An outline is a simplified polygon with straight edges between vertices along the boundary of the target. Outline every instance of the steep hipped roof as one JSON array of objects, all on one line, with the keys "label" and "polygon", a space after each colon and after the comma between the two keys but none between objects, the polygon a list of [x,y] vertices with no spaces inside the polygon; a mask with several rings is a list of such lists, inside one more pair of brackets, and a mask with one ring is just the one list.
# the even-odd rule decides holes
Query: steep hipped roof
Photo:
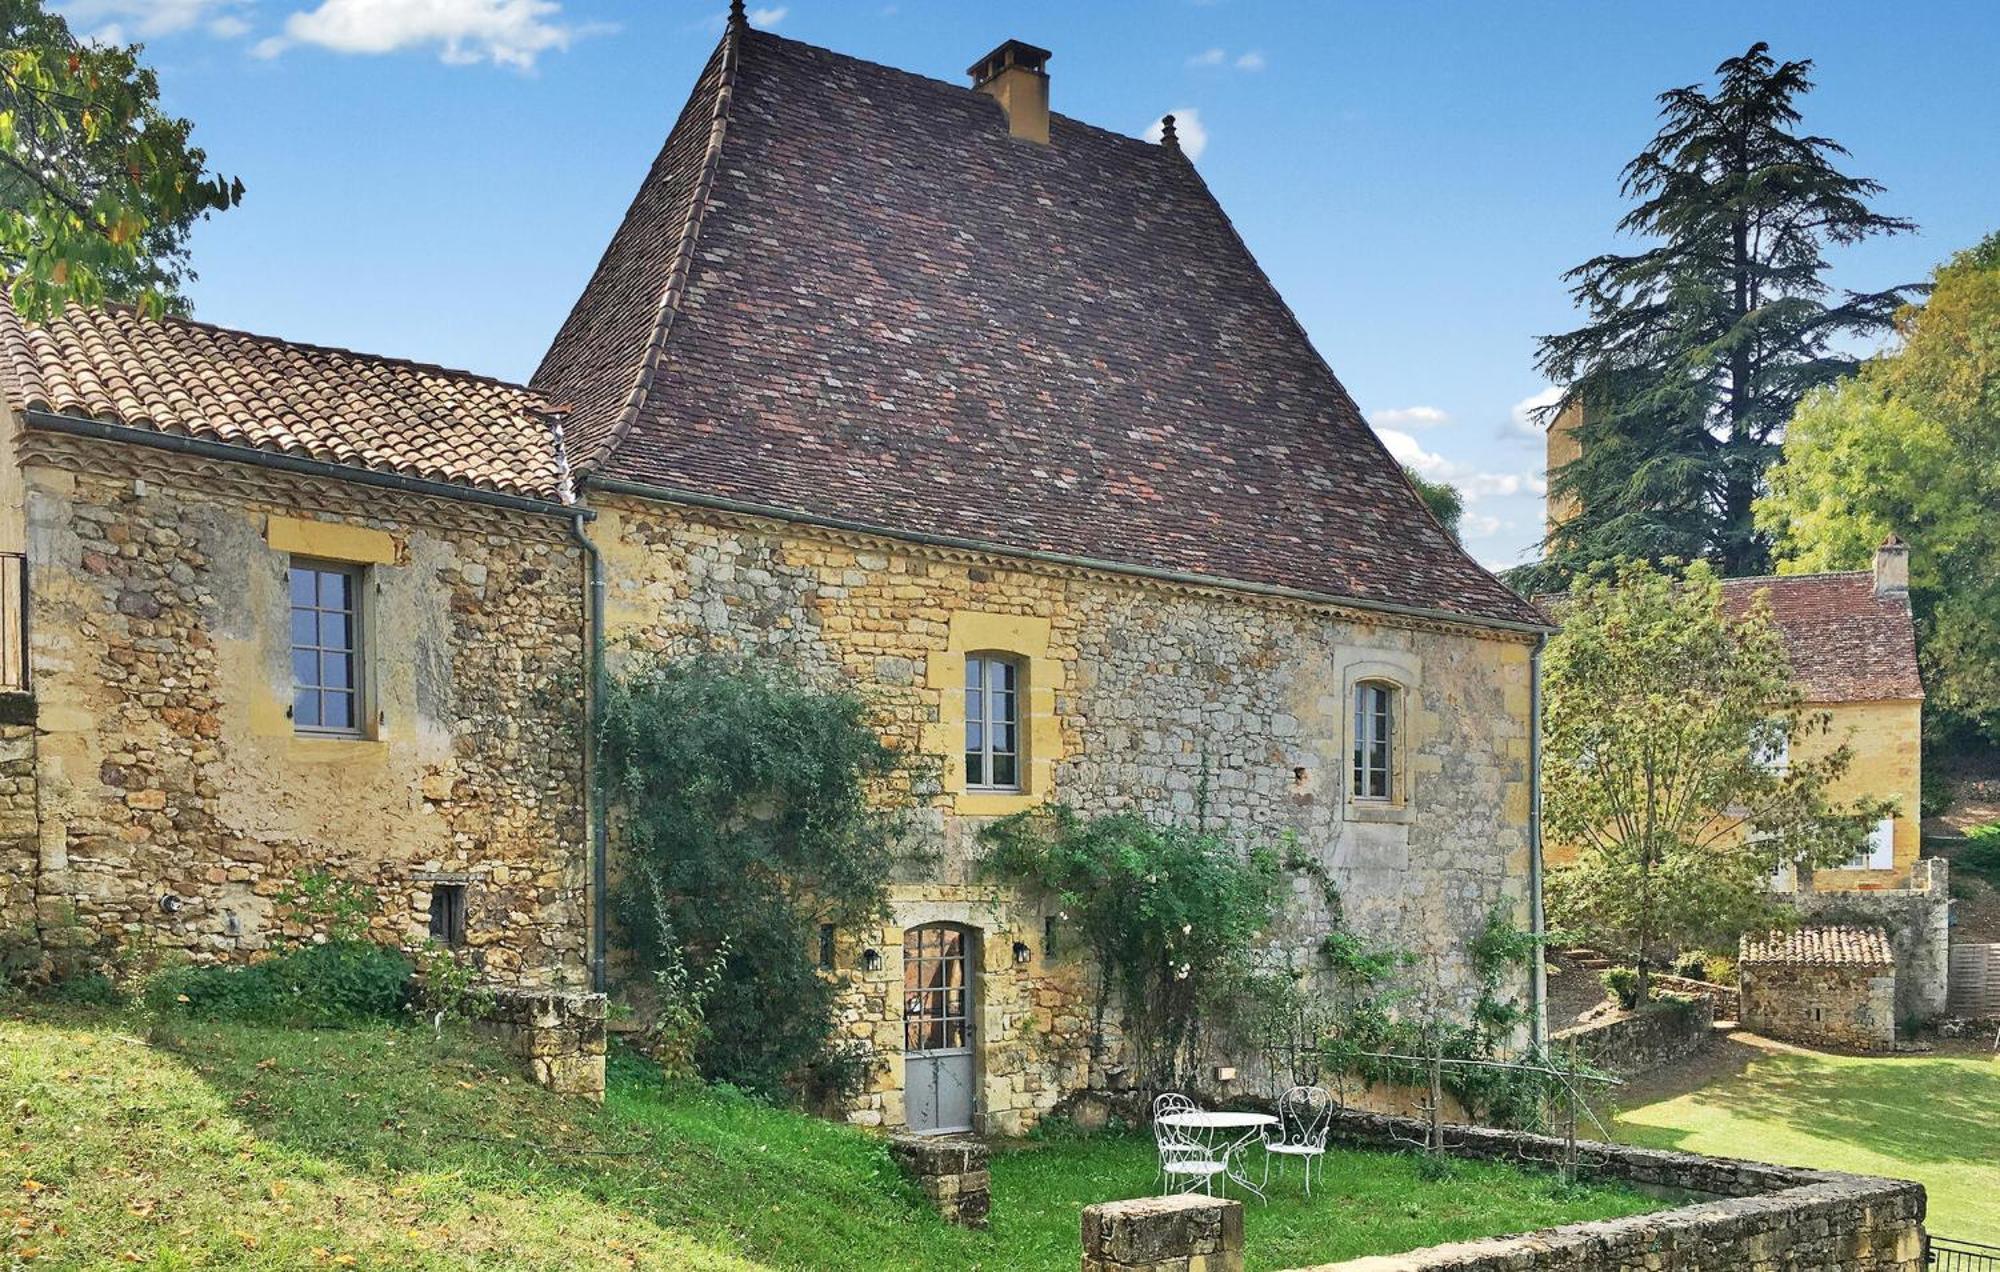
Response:
[{"label": "steep hipped roof", "polygon": [[1789,931],[1743,936],[1739,952],[1739,964],[1748,965],[1885,967],[1894,965],[1894,958],[1885,931],[1879,928],[1832,926],[1808,926]]},{"label": "steep hipped roof", "polygon": [[272,338],[180,319],[149,319],[125,307],[87,309],[73,305],[49,323],[30,327],[0,300],[0,375],[16,408],[208,440],[539,499],[556,498],[559,477],[550,426],[537,412],[547,405],[529,389],[464,372]]},{"label": "steep hipped roof", "polygon": [[1725,579],[1722,586],[1724,611],[1736,617],[1748,611],[1758,595],[1766,596],[1792,666],[1794,678],[1807,701],[1819,703],[1921,699],[1923,693],[1918,671],[1912,613],[1906,593],[1877,594],[1871,571]]},{"label": "steep hipped roof", "polygon": [[1464,554],[1427,512],[1275,292],[1190,164],[1176,151],[1053,116],[1048,146],[1014,139],[992,97],[759,32],[734,27],[712,59],[592,279],[531,382],[552,399],[572,402],[577,456],[597,476],[890,530],[1498,620],[1539,624],[1542,617]]}]

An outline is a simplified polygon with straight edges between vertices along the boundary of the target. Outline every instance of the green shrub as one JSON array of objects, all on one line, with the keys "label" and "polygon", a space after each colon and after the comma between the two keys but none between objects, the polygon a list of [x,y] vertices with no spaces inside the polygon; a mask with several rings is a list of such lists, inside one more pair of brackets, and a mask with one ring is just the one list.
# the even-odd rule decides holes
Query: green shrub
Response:
[{"label": "green shrub", "polygon": [[158,973],[148,981],[142,999],[148,1009],[161,1013],[269,1024],[330,1024],[399,1017],[408,1003],[414,966],[401,952],[362,941],[336,941],[321,945],[303,946],[249,966],[178,967]]},{"label": "green shrub", "polygon": [[1972,829],[1968,834],[1966,844],[1955,856],[1953,864],[1957,869],[1974,876],[1994,887],[2000,888],[2000,822],[1992,822]]},{"label": "green shrub", "polygon": [[683,964],[688,987],[704,987],[699,1019],[679,1022],[702,1075],[765,1095],[800,1094],[831,1065],[838,981],[821,973],[812,956],[823,923],[848,931],[878,922],[886,912],[887,882],[907,855],[895,781],[899,761],[872,726],[868,704],[852,690],[817,688],[782,663],[705,656],[642,663],[611,690],[606,705],[601,749],[624,876],[614,900],[620,936],[630,942],[642,975]]},{"label": "green shrub", "polygon": [[1638,992],[1638,973],[1634,967],[1611,967],[1600,973],[1600,979],[1606,990],[1617,998],[1622,1008],[1629,1011],[1636,1007]]}]

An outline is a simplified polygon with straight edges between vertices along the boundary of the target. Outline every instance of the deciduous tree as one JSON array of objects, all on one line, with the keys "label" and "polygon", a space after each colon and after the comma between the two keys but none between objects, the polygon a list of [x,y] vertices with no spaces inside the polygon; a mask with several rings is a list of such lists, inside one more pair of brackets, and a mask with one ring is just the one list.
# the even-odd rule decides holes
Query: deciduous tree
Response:
[{"label": "deciduous tree", "polygon": [[10,276],[13,303],[29,318],[44,317],[67,302],[135,301],[150,311],[186,309],[182,288],[193,278],[187,240],[196,220],[239,203],[243,184],[208,172],[206,153],[190,144],[191,123],[160,111],[157,75],[139,61],[140,47],[79,43],[62,17],[45,11],[41,0],[0,0],[0,265]]},{"label": "deciduous tree", "polygon": [[1738,622],[1724,616],[1719,579],[1705,562],[1680,571],[1625,561],[1583,575],[1560,610],[1562,627],[1545,652],[1545,826],[1549,841],[1575,849],[1574,860],[1550,873],[1549,914],[1558,927],[1635,963],[1640,972],[1640,1002],[1647,995],[1647,969],[1679,950],[1733,941],[1738,934],[1780,919],[1766,883],[1777,865],[1792,861],[1805,871],[1851,859],[1886,806],[1875,800],[1838,807],[1827,793],[1853,760],[1846,744],[1828,736],[1830,720],[1803,705],[1778,635],[1762,602]]}]

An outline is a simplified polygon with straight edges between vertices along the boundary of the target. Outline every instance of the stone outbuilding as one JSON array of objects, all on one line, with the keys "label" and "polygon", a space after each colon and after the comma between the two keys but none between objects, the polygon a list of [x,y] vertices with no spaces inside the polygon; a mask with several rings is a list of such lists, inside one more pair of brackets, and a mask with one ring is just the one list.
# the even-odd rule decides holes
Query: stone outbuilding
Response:
[{"label": "stone outbuilding", "polygon": [[1891,1047],[1895,1041],[1896,963],[1885,931],[1873,927],[1809,926],[1790,931],[1743,937],[1739,957],[1742,1023],[1745,1028],[1770,1037],[1810,1044],[1865,1050]]}]

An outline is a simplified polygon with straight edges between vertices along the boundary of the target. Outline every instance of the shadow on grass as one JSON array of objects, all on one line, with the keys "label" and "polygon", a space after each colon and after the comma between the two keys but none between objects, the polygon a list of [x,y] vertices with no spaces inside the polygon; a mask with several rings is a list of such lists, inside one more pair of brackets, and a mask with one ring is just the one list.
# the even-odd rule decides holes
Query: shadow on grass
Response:
[{"label": "shadow on grass", "polygon": [[[1991,1162],[2000,1151],[2000,1124],[1994,1117],[2000,1106],[2000,1064],[1979,1060],[1930,1056],[1859,1058],[1762,1049],[1732,1042],[1728,1061],[1703,1073],[1703,1080],[1671,1093],[1646,1092],[1645,1104],[1684,1095],[1707,1107],[1748,1122],[1774,1123],[1823,1139],[1850,1143],[1913,1165]],[[1696,1130],[1627,1123],[1626,1127],[1651,1146],[1676,1147],[1686,1142]],[[1620,1101],[1628,1112],[1639,1104]]]}]

